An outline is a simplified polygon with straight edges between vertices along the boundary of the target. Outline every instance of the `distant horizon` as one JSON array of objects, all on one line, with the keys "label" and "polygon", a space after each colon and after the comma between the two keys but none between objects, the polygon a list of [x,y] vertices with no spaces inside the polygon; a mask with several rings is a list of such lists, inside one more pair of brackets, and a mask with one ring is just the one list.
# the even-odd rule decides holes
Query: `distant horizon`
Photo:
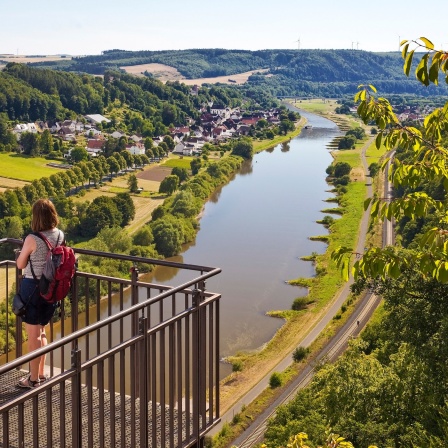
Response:
[{"label": "distant horizon", "polygon": [[237,51],[246,51],[250,52],[265,51],[362,51],[370,53],[401,53],[401,50],[382,50],[374,51],[351,48],[301,48],[300,50],[288,48],[270,48],[254,50],[239,48],[210,47],[194,47],[196,48],[174,49],[150,50],[141,49],[139,50],[130,50],[122,48],[117,48],[102,50],[98,53],[87,53],[81,54],[63,53],[28,53],[30,54],[21,53],[17,54],[13,53],[4,53],[0,51],[0,56],[16,58],[25,57],[59,57],[63,56],[74,57],[101,56],[104,52],[109,51],[141,52],[146,52],[180,51],[201,50],[214,50]]},{"label": "distant horizon", "polygon": [[431,40],[437,49],[448,49],[448,39],[445,29],[445,2],[435,0],[426,8],[415,9],[404,0],[378,0],[372,5],[365,5],[356,0],[345,0],[343,5],[332,0],[321,0],[317,3],[288,0],[278,0],[273,4],[268,2],[229,0],[223,4],[201,0],[190,0],[187,5],[183,1],[173,0],[168,4],[161,2],[138,0],[129,0],[125,3],[98,1],[79,0],[69,8],[61,8],[60,1],[48,0],[43,8],[39,3],[29,0],[22,0],[19,8],[16,1],[2,0],[2,25],[0,29],[0,54],[19,55],[27,56],[32,55],[99,55],[106,48],[118,48],[130,51],[158,51],[215,48],[257,51],[274,49],[341,50],[355,49],[370,52],[399,52],[399,42],[405,39],[412,40],[423,36]]}]

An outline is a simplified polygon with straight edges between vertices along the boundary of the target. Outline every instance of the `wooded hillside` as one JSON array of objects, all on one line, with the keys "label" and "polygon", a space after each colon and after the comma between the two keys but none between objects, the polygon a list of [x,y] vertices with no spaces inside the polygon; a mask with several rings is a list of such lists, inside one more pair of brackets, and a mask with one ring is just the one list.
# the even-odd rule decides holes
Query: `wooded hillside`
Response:
[{"label": "wooded hillside", "polygon": [[51,61],[32,64],[61,70],[83,72],[95,74],[102,74],[109,69],[117,70],[122,66],[156,63],[166,64],[175,68],[187,79],[202,78],[236,74],[251,70],[268,69],[266,73],[253,75],[247,83],[251,86],[261,86],[275,96],[291,95],[310,96],[340,96],[346,94],[355,94],[358,84],[367,83],[375,85],[381,93],[387,94],[400,93],[410,93],[422,95],[437,95],[446,94],[446,88],[436,90],[434,86],[427,88],[402,79],[403,71],[400,52],[382,53],[375,53],[358,50],[263,50],[259,51],[212,49],[194,49],[174,51],[140,51],[136,52],[119,50],[104,51],[101,55],[88,56],[75,58],[63,62]]}]

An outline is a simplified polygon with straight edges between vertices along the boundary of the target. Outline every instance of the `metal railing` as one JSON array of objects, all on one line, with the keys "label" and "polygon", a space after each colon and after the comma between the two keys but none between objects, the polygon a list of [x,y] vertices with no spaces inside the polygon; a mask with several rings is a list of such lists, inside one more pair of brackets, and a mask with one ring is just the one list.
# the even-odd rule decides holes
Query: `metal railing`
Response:
[{"label": "metal railing", "polygon": [[[76,249],[81,261],[85,257],[94,257],[100,266],[106,259],[130,264],[130,279],[78,271],[75,276],[69,300],[60,309],[60,320],[53,319],[47,330],[48,345],[28,354],[22,339],[22,322],[18,317],[15,324],[9,302],[12,289],[16,291],[21,280],[21,272],[15,268],[15,261],[0,261],[5,286],[4,297],[0,291],[0,305],[4,300],[5,328],[0,328],[0,341],[5,352],[0,362],[0,436],[5,447],[69,447],[130,447],[198,447],[203,446],[205,434],[219,421],[219,295],[205,290],[206,279],[218,274],[220,269],[110,253]],[[150,264],[166,266],[191,273],[192,278],[175,287],[145,282],[137,267]],[[48,354],[46,370],[51,377],[36,388],[24,390],[16,387],[17,380],[27,371],[29,361],[44,354]],[[20,240],[2,239],[0,243],[21,244]]]}]

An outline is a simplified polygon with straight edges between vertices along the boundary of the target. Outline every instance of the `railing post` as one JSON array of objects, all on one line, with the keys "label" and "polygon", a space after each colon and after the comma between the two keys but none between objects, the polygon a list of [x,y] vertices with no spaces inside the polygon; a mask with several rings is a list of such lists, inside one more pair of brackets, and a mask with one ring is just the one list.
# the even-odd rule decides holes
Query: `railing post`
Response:
[{"label": "railing post", "polygon": [[[81,386],[81,352],[77,347],[71,351],[71,367],[77,371],[71,382],[72,402],[72,445],[74,448],[78,448],[82,446],[82,406],[81,393],[82,395]],[[60,411],[64,413],[64,410]]]},{"label": "railing post", "polygon": [[203,424],[206,414],[206,309],[199,306],[204,301],[205,281],[198,283],[197,288],[193,290],[192,299],[192,305],[196,309],[193,314],[193,366],[196,366],[196,372],[193,372],[193,426],[196,438],[200,444],[199,436],[204,425]]},{"label": "railing post", "polygon": [[[22,356],[22,347],[23,343],[22,332],[22,318],[16,318],[16,343],[15,347],[16,353],[16,359]],[[22,278],[22,274],[20,269],[18,269],[16,264],[15,275],[16,293],[18,293],[20,289],[20,285]],[[16,262],[18,257],[20,253],[19,250],[15,250],[15,260]],[[8,303],[8,291],[6,294],[6,300]],[[8,310],[12,313],[12,309]]]},{"label": "railing post", "polygon": [[[139,342],[138,359],[139,390],[140,408],[140,447],[148,447],[148,403],[147,376],[146,367],[148,364],[147,356],[148,352],[148,340],[147,336],[148,328],[148,317],[140,317],[139,322],[139,332],[142,337],[141,341]],[[153,424],[155,426],[154,421]]]},{"label": "railing post", "polygon": [[[133,383],[135,386],[135,397],[138,398],[140,394],[139,389],[140,391],[139,363],[139,353],[135,347],[136,346],[132,346],[130,350],[130,358],[131,366],[134,366],[133,373]],[[131,275],[131,306],[132,306],[138,303],[138,288],[137,284],[139,271],[135,265],[130,269]],[[131,315],[131,332],[132,338],[140,333],[140,329],[138,313],[136,312]]]}]

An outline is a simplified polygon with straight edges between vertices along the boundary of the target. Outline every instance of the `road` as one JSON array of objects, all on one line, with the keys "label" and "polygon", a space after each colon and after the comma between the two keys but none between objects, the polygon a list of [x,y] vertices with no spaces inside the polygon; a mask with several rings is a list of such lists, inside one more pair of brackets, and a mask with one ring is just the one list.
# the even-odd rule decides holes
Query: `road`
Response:
[{"label": "road", "polygon": [[[306,386],[312,379],[314,372],[314,366],[321,361],[333,361],[344,351],[350,338],[355,337],[367,323],[370,317],[380,302],[381,298],[369,293],[363,297],[346,323],[318,354],[312,364],[308,364],[303,371],[262,414],[258,416],[239,438],[233,441],[233,445],[242,448],[249,448],[262,441],[268,419],[275,415],[276,409],[279,405],[284,404],[294,397],[299,389]],[[212,429],[210,436],[218,433],[224,424],[230,422],[235,414],[241,412],[242,407],[250,403],[265,389],[269,386],[269,378],[274,371],[284,371],[292,362],[292,353],[276,366],[250,391],[233,405],[226,413],[221,416],[221,422]],[[339,292],[323,317],[299,344],[300,346],[307,347],[313,343],[339,310],[349,294],[353,280],[352,276]],[[365,242],[370,216],[370,207],[365,211],[360,224],[359,238],[356,248],[356,253],[363,253],[365,249]],[[383,233],[383,246],[392,243],[392,223],[385,221]],[[373,139],[369,139],[362,149],[361,156],[365,172],[368,173],[365,153]],[[391,188],[388,181],[389,163],[385,175],[385,183],[384,190],[387,197],[391,196]],[[368,198],[372,196],[371,180],[366,181]]]}]

